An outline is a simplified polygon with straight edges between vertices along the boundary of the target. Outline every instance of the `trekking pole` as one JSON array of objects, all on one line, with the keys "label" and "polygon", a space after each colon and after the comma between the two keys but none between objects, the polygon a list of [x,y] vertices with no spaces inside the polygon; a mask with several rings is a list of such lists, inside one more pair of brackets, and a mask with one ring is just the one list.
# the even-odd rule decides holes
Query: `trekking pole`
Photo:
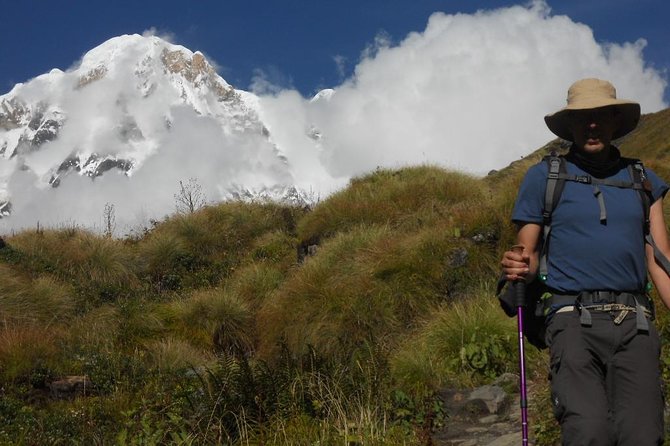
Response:
[{"label": "trekking pole", "polygon": [[[515,300],[515,304],[517,308],[518,339],[519,351],[520,387],[520,402],[522,430],[522,446],[528,446],[528,424],[527,401],[525,364],[524,343],[523,318],[523,312],[526,305],[525,291],[526,283],[522,278],[514,282]],[[515,245],[511,248],[514,253],[522,254],[524,246],[520,245]]]}]

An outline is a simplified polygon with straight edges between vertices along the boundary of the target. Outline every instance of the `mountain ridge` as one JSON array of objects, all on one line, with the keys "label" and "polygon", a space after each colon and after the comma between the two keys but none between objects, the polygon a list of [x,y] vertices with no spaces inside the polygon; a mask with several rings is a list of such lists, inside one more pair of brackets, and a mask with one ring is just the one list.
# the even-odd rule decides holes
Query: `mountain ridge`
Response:
[{"label": "mountain ridge", "polygon": [[[94,179],[112,171],[131,178],[147,163],[159,163],[165,152],[194,152],[173,155],[177,159],[169,163],[176,174],[178,164],[191,165],[191,171],[184,169],[183,177],[198,177],[199,172],[194,160],[210,162],[209,169],[221,168],[220,182],[206,185],[210,196],[220,199],[240,194],[240,185],[247,189],[242,195],[289,193],[294,184],[288,159],[274,141],[258,113],[258,98],[251,93],[236,89],[226,82],[201,52],[170,43],[158,37],[133,34],[112,38],[86,53],[78,64],[66,71],[56,69],[16,86],[0,97],[0,162],[0,214],[7,216],[12,207],[18,207],[10,193],[12,177],[28,171],[36,177],[32,181],[37,189],[60,187],[70,176],[77,175]],[[208,132],[207,147],[198,150],[198,143],[187,144],[188,137],[175,137],[176,132],[198,131],[198,125]],[[237,158],[250,161],[237,170],[231,167]],[[210,154],[219,159],[200,159]]]}]

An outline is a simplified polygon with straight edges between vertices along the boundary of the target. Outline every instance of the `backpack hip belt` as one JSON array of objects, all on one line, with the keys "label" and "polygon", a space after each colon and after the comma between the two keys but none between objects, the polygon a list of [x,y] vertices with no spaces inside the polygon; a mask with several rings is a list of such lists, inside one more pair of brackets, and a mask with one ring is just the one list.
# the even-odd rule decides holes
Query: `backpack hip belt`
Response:
[{"label": "backpack hip belt", "polygon": [[619,312],[618,316],[614,319],[615,324],[621,323],[627,314],[632,312],[636,314],[637,330],[649,332],[648,318],[653,321],[655,314],[653,302],[645,292],[586,291],[576,294],[570,294],[552,293],[550,297],[544,300],[544,307],[551,313],[567,311],[575,309],[580,312],[580,323],[584,326],[592,326],[591,311],[612,313]]}]

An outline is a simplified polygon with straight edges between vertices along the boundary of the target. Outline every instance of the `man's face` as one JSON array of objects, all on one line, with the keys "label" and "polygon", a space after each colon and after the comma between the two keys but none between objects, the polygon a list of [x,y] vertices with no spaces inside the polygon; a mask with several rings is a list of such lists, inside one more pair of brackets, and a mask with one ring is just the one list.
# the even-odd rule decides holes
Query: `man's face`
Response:
[{"label": "man's face", "polygon": [[573,142],[586,153],[595,154],[601,152],[610,145],[614,133],[618,127],[620,122],[620,115],[615,108],[607,107],[587,110],[574,110],[570,111],[568,116],[570,129],[573,135]]}]

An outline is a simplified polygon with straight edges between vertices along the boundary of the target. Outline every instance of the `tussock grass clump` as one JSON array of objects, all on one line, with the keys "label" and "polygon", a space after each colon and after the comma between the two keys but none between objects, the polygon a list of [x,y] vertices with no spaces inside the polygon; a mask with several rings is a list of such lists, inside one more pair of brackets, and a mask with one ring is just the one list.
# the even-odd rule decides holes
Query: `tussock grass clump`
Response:
[{"label": "tussock grass clump", "polygon": [[413,429],[402,425],[395,420],[393,410],[390,404],[380,404],[381,401],[387,401],[387,395],[369,394],[382,400],[367,401],[358,394],[352,393],[337,380],[325,375],[310,373],[295,382],[310,388],[308,392],[317,407],[318,417],[312,417],[299,413],[292,413],[282,416],[274,416],[259,429],[248,429],[245,423],[241,423],[240,443],[276,445],[333,444],[359,444],[385,446],[426,444],[418,439]]},{"label": "tussock grass clump", "polygon": [[158,304],[148,300],[140,298],[121,299],[118,304],[121,327],[116,338],[120,345],[127,348],[131,348],[137,344],[141,344],[144,340],[153,338],[162,334],[165,329],[165,325],[158,312]]},{"label": "tussock grass clump", "polygon": [[69,327],[69,346],[76,348],[82,348],[90,350],[108,350],[113,348],[123,327],[122,322],[123,318],[120,310],[117,305],[108,304],[104,304],[100,306],[92,309],[72,322]]},{"label": "tussock grass clump", "polygon": [[111,299],[130,292],[137,284],[135,258],[130,249],[121,241],[96,235],[90,232],[75,228],[68,228],[59,230],[46,230],[38,232],[25,231],[9,239],[8,243],[18,254],[18,264],[34,273],[51,273],[63,280],[68,281],[91,297],[106,299]]},{"label": "tussock grass clump", "polygon": [[0,378],[3,384],[25,384],[38,387],[43,387],[46,380],[56,375],[61,368],[62,360],[59,344],[63,339],[63,333],[59,330],[34,324],[16,325],[5,323],[0,329]]},{"label": "tussock grass clump", "polygon": [[448,206],[482,196],[484,191],[481,182],[475,178],[461,173],[451,172],[432,166],[402,168],[398,170],[378,169],[373,173],[351,180],[350,186],[320,203],[312,212],[301,219],[298,225],[298,233],[300,240],[318,239],[328,237],[340,232],[349,230],[359,225],[379,225],[388,224],[392,227],[406,226],[412,228],[429,224],[436,219],[448,218]]},{"label": "tussock grass clump", "polygon": [[320,247],[317,255],[310,258],[286,280],[278,290],[270,296],[259,311],[258,326],[261,353],[264,358],[272,358],[275,342],[284,338],[292,353],[300,354],[310,345],[328,357],[344,357],[369,342],[391,348],[398,336],[414,326],[416,320],[433,310],[439,303],[462,294],[480,275],[491,271],[486,266],[488,258],[479,246],[468,240],[451,235],[441,227],[427,228],[415,233],[401,235],[388,226],[363,226],[335,236]]},{"label": "tussock grass clump", "polygon": [[146,347],[151,362],[158,371],[160,373],[168,374],[178,372],[182,372],[189,369],[213,363],[213,355],[201,349],[194,348],[189,342],[171,337],[162,339],[149,342]]},{"label": "tussock grass clump", "polygon": [[104,304],[92,309],[85,314],[72,321],[69,327],[69,338],[67,350],[71,352],[81,349],[89,351],[116,351],[125,352],[136,349],[144,343],[163,335],[166,329],[165,323],[159,310],[158,304],[139,298],[127,299],[120,299],[113,304]]},{"label": "tussock grass clump", "polygon": [[187,264],[189,253],[182,240],[168,232],[162,233],[158,232],[152,234],[142,243],[139,254],[142,265],[143,275],[153,283],[161,290],[166,289],[175,289],[179,287],[181,279],[178,274],[181,264]]},{"label": "tussock grass clump", "polygon": [[484,279],[495,273],[490,266],[494,259],[487,246],[474,243],[469,239],[453,236],[449,229],[449,225],[431,227],[399,237],[395,236],[393,241],[380,250],[377,257],[369,259],[374,265],[374,276],[391,289],[395,298],[401,298],[396,304],[411,317],[423,314],[430,309],[432,304],[462,297],[466,290],[478,284],[480,279]]},{"label": "tussock grass clump", "polygon": [[75,294],[71,286],[58,282],[49,276],[40,276],[33,280],[16,272],[5,264],[0,264],[0,313],[4,322],[39,323],[48,326],[65,322],[75,316],[77,304],[74,298]]},{"label": "tussock grass clump", "polygon": [[[269,258],[273,259],[286,254],[286,236],[281,234],[290,234],[295,231],[296,221],[304,211],[300,209],[276,204],[268,204],[233,202],[227,202],[214,206],[206,207],[192,214],[174,216],[156,227],[147,237],[138,244],[139,256],[144,259],[144,275],[152,280],[160,290],[174,290],[182,288],[195,288],[217,285],[221,280],[230,276],[241,262],[251,255],[261,258]],[[274,239],[270,235],[264,242],[255,240],[269,233],[275,233]]]},{"label": "tussock grass clump", "polygon": [[253,316],[248,304],[243,301],[235,295],[224,289],[211,289],[194,291],[186,298],[176,300],[166,305],[159,311],[170,327],[179,334],[181,339],[185,339],[194,345],[203,348],[213,348],[235,354],[252,351],[254,337]]},{"label": "tussock grass clump", "polygon": [[254,262],[243,266],[236,270],[235,274],[229,279],[228,284],[230,293],[236,296],[242,301],[249,305],[252,310],[257,310],[268,297],[276,290],[280,287],[286,277],[286,273],[280,268],[271,263],[258,263]]},{"label": "tussock grass clump", "polygon": [[194,429],[199,438],[206,438],[209,444],[303,444],[307,441],[319,441],[325,444],[336,444],[354,442],[379,445],[416,444],[412,425],[399,422],[395,412],[397,408],[391,395],[387,364],[370,351],[365,355],[353,355],[352,359],[344,362],[319,355],[313,348],[298,356],[294,356],[282,345],[276,363],[271,364],[244,356],[220,355],[215,365],[194,370],[202,385],[198,391],[191,394],[189,400],[200,415]]},{"label": "tussock grass clump", "polygon": [[3,316],[7,319],[11,318],[24,321],[38,322],[48,326],[65,323],[74,318],[79,311],[74,292],[71,286],[58,282],[50,277],[39,277],[32,282],[27,293],[21,293],[5,294],[1,304]]},{"label": "tussock grass clump", "polygon": [[371,227],[357,229],[335,237],[321,248],[318,256],[308,260],[301,269],[297,270],[271,298],[267,300],[259,312],[258,330],[261,335],[260,344],[261,351],[268,360],[274,355],[277,341],[285,339],[291,352],[297,355],[304,353],[309,344],[328,357],[341,353],[371,337],[393,332],[398,323],[397,318],[374,283],[371,265],[361,260],[368,254],[376,251],[380,246],[392,241],[391,233],[388,227]]},{"label": "tussock grass clump", "polygon": [[288,233],[284,230],[276,230],[264,234],[255,239],[252,244],[249,251],[249,257],[255,262],[262,262],[266,264],[271,264],[276,267],[286,270],[296,262],[297,253],[296,252],[296,238]]},{"label": "tussock grass clump", "polygon": [[269,203],[263,204],[257,203],[227,202],[216,206],[206,207],[196,213],[177,216],[167,221],[156,229],[156,232],[169,232],[181,239],[190,249],[196,250],[203,255],[237,254],[241,250],[246,250],[254,239],[267,232],[278,230],[284,230],[290,232],[295,230],[295,222],[302,210]]},{"label": "tussock grass clump", "polygon": [[119,287],[131,283],[136,283],[134,256],[122,242],[106,237],[102,237],[88,233],[83,233],[81,237],[74,243],[67,247],[63,254],[64,258],[70,261],[65,263],[67,268],[77,272],[77,277],[89,277],[93,283],[104,285],[108,284],[115,287]]}]

